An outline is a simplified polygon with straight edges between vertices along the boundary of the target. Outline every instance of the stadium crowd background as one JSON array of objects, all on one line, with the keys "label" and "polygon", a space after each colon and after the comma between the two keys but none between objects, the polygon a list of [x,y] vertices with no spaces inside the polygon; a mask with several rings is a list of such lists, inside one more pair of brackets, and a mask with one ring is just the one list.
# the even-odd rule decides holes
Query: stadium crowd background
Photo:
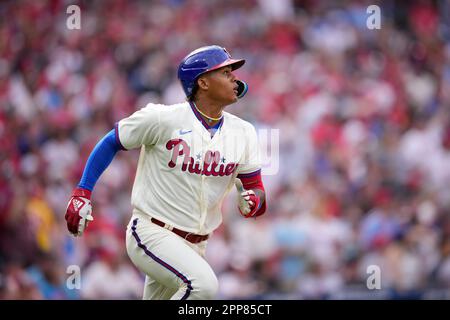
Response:
[{"label": "stadium crowd background", "polygon": [[[129,262],[124,245],[124,230],[131,214],[130,195],[139,151],[120,152],[100,180],[93,194],[94,220],[83,237],[75,239],[67,232],[64,217],[67,202],[93,146],[116,122],[151,101],[169,104],[185,99],[175,74],[178,63],[187,52],[209,43],[225,46],[233,56],[247,58],[247,64],[236,73],[250,85],[247,97],[227,109],[259,127],[280,129],[280,162],[278,174],[264,176],[269,206],[265,217],[245,220],[238,214],[233,192],[224,205],[224,223],[209,241],[207,258],[220,279],[220,299],[341,299],[450,298],[450,9],[448,1],[382,1],[380,30],[368,30],[366,8],[377,1],[240,0],[78,1],[43,1],[3,1],[0,5],[0,299],[141,299],[144,278]],[[66,7],[77,3],[81,9],[81,30],[68,30]],[[368,265],[381,267],[381,290],[369,290],[366,285]],[[81,290],[70,290],[66,285],[68,265],[81,267]]]}]

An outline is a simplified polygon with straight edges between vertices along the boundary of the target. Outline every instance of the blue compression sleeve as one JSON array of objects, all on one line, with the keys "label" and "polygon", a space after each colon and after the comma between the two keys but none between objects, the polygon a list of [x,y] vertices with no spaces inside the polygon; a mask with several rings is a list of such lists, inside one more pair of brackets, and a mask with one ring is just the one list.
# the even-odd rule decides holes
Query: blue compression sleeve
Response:
[{"label": "blue compression sleeve", "polygon": [[123,150],[123,148],[119,141],[114,128],[100,140],[95,147],[88,158],[87,163],[84,169],[83,174],[78,187],[86,189],[92,191],[96,183],[100,176],[109,165],[112,161],[118,150]]}]

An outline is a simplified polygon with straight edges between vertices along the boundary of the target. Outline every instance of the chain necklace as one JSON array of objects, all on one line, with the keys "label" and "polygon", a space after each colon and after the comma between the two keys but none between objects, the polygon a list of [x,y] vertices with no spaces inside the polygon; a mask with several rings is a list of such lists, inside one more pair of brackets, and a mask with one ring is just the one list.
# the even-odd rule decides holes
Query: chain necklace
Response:
[{"label": "chain necklace", "polygon": [[219,121],[223,118],[223,114],[218,118],[216,118],[210,117],[205,114],[201,111],[199,110],[195,103],[196,102],[193,102],[194,106],[199,113],[206,118],[208,122]]}]

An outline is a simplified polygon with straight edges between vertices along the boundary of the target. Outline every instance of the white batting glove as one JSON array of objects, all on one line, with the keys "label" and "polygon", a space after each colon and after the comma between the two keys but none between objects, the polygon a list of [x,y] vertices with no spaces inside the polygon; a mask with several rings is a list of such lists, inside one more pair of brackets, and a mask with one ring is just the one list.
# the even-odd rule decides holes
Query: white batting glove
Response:
[{"label": "white batting glove", "polygon": [[238,200],[238,207],[242,215],[247,218],[252,217],[256,213],[260,200],[253,190],[245,190],[242,183],[240,179],[236,178],[235,181],[235,185],[239,193]]},{"label": "white batting glove", "polygon": [[79,222],[78,228],[78,232],[76,236],[81,236],[87,227],[89,223],[90,222],[94,220],[93,216],[92,215],[92,207],[91,202],[89,199],[87,203],[80,211],[79,214],[81,218]]}]

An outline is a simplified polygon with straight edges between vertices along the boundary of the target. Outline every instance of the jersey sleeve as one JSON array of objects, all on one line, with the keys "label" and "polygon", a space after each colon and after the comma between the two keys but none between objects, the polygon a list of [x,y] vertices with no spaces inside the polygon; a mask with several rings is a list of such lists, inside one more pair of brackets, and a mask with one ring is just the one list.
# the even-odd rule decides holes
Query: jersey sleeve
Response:
[{"label": "jersey sleeve", "polygon": [[237,178],[252,176],[251,175],[259,173],[261,169],[261,165],[259,145],[255,128],[251,124],[245,129],[246,145],[245,150],[240,162],[237,171],[238,173]]},{"label": "jersey sleeve", "polygon": [[158,141],[160,133],[160,109],[157,105],[149,104],[148,105],[132,114],[132,115],[119,121],[117,127],[117,136],[121,145],[126,149],[132,149],[141,147],[143,145],[154,145]]}]

